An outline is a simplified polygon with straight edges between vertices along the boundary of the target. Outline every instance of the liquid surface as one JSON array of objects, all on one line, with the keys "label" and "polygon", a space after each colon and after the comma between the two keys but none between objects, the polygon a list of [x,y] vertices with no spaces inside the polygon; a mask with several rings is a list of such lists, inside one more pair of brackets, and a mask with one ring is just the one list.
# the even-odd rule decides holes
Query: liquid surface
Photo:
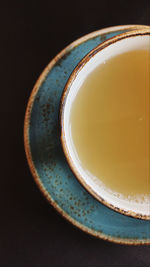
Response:
[{"label": "liquid surface", "polygon": [[150,52],[145,50],[128,52],[110,59],[106,62],[95,69],[86,79],[80,89],[73,103],[71,111],[70,119],[72,139],[82,167],[100,179],[105,186],[114,191],[122,194],[126,196],[133,196],[141,194],[150,194]]}]

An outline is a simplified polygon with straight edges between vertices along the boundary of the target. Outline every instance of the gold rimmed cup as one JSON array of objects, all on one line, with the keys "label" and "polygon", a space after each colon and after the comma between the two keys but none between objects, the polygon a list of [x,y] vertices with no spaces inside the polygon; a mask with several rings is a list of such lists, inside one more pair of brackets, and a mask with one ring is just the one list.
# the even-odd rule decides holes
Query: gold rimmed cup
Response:
[{"label": "gold rimmed cup", "polygon": [[135,200],[123,199],[114,194],[102,186],[99,178],[94,176],[90,173],[85,170],[82,166],[74,148],[72,137],[70,129],[70,114],[72,105],[75,99],[77,93],[80,89],[81,85],[86,79],[88,76],[94,69],[105,61],[107,61],[113,56],[125,53],[129,51],[140,50],[146,50],[150,51],[150,26],[142,29],[124,33],[110,39],[104,42],[91,51],[88,55],[84,57],[82,61],[76,67],[70,77],[64,89],[63,94],[61,99],[60,112],[61,134],[61,141],[64,153],[70,167],[73,172],[79,181],[96,199],[104,204],[109,207],[120,213],[138,218],[149,220],[150,218],[150,195],[148,198],[144,198],[142,202]]}]

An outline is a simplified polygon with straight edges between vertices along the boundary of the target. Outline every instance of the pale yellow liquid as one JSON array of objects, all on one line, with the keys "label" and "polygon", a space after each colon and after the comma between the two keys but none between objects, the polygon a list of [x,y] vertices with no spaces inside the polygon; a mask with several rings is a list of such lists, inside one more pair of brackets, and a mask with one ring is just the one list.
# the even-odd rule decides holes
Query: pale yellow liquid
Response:
[{"label": "pale yellow liquid", "polygon": [[145,50],[128,52],[110,59],[106,62],[95,69],[84,82],[76,96],[71,111],[70,119],[72,139],[82,167],[100,179],[105,186],[114,191],[127,196],[134,196],[138,194],[146,195],[150,193],[150,52]]}]

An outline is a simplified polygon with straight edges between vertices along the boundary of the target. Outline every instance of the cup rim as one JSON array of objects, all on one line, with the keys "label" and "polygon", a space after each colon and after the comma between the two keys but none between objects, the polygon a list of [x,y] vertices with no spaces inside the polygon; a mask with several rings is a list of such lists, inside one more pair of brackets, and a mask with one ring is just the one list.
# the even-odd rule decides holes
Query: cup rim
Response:
[{"label": "cup rim", "polygon": [[77,65],[71,74],[64,88],[60,101],[59,119],[60,123],[60,138],[61,144],[65,157],[70,168],[73,173],[83,187],[94,197],[100,202],[106,206],[124,215],[125,215],[139,219],[150,220],[150,214],[148,215],[135,212],[131,210],[126,211],[126,210],[117,207],[106,200],[94,191],[94,189],[89,186],[86,182],[82,175],[80,175],[69,152],[66,139],[64,123],[65,106],[67,98],[68,95],[71,87],[78,74],[90,59],[107,47],[119,41],[132,37],[149,35],[150,37],[150,26],[147,26],[140,29],[133,30],[129,32],[122,33],[103,42],[90,51]]}]

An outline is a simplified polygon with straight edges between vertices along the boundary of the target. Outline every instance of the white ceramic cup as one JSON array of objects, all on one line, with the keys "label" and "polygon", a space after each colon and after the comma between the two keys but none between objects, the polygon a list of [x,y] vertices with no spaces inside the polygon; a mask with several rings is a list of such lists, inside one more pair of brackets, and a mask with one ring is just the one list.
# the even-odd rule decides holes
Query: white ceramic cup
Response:
[{"label": "white ceramic cup", "polygon": [[77,156],[72,140],[70,126],[70,115],[72,104],[81,85],[88,75],[92,71],[99,65],[106,61],[112,57],[129,51],[136,50],[141,50],[145,49],[150,50],[150,27],[147,27],[140,30],[133,31],[121,34],[106,41],[101,44],[94,49],[86,56],[83,59],[77,66],[74,70],[69,79],[64,89],[61,101],[60,115],[61,129],[61,141],[64,152],[65,155],[70,167],[75,175],[83,186],[98,200],[109,207],[121,213],[138,218],[146,219],[150,219],[150,197],[143,199],[143,201],[132,200],[125,198],[118,197],[118,195],[113,194],[110,190],[103,187],[100,180],[96,177],[86,171],[81,165]]}]

